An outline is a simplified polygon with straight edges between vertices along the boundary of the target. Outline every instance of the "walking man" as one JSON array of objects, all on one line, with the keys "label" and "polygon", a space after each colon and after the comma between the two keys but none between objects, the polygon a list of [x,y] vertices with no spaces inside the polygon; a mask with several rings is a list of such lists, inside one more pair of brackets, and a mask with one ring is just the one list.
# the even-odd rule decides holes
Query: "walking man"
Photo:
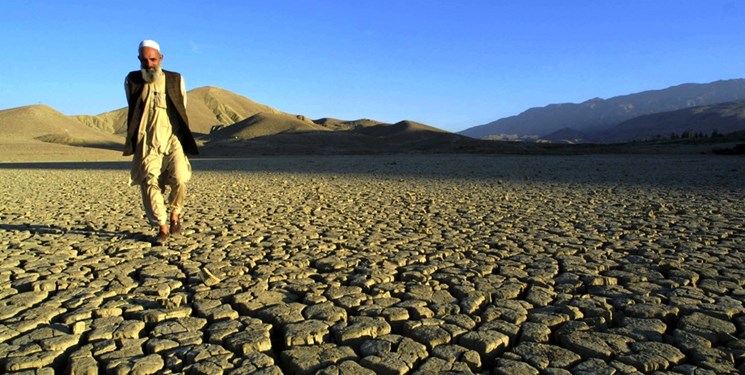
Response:
[{"label": "walking man", "polygon": [[[185,154],[198,154],[197,146],[189,127],[186,109],[186,94],[184,81],[181,74],[161,69],[162,56],[159,44],[152,40],[144,40],[139,45],[138,54],[141,70],[129,72],[125,80],[125,88],[128,104],[127,131],[123,156],[133,156],[130,180],[131,185],[140,186],[144,209],[149,223],[159,228],[155,240],[156,244],[163,244],[170,235],[181,232],[181,215],[184,208],[186,185],[191,176],[191,166]],[[164,198],[166,187],[170,187],[167,204]]]}]

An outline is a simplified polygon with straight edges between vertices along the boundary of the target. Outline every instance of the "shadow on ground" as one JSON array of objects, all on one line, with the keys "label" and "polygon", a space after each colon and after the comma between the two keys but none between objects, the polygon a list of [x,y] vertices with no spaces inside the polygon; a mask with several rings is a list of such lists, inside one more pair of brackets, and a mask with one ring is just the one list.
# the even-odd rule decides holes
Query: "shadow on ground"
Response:
[{"label": "shadow on ground", "polygon": [[[720,189],[740,189],[744,184],[745,159],[735,156],[705,155],[626,155],[622,154],[590,155],[479,155],[457,154],[402,154],[398,155],[355,155],[263,156],[236,158],[208,158],[197,156],[190,159],[194,172],[315,174],[326,176],[363,176],[379,178],[393,178],[454,179],[522,182],[529,183],[596,184],[606,186],[622,185],[684,187],[708,187]],[[34,162],[0,163],[0,170],[42,169],[61,170],[120,170],[127,175],[131,162],[111,162]],[[678,173],[681,169],[697,170],[697,174]]]},{"label": "shadow on ground", "polygon": [[111,231],[93,228],[88,226],[73,228],[64,228],[56,225],[38,224],[0,224],[0,230],[5,231],[27,231],[33,234],[54,234],[58,235],[73,234],[83,235],[87,237],[98,237],[102,239],[130,239],[149,242],[150,237],[143,234],[129,231]]}]

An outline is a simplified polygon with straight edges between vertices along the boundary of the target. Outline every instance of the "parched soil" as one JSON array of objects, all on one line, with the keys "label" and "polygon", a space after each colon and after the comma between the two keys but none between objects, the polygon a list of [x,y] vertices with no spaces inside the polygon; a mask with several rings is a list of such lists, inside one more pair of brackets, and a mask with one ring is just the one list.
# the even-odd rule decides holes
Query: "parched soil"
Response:
[{"label": "parched soil", "polygon": [[150,242],[155,232],[144,220],[138,189],[127,185],[128,163],[0,163],[0,372],[68,373],[321,374],[413,374],[454,373],[512,374],[680,373],[742,373],[745,354],[745,159],[731,156],[694,155],[496,156],[303,156],[192,160],[194,175],[189,187],[183,232],[160,247]]}]

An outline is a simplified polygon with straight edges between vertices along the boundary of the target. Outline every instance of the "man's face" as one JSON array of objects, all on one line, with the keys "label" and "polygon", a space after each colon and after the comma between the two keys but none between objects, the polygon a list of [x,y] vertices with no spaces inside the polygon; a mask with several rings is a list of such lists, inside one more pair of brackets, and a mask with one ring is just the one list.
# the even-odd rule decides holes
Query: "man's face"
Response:
[{"label": "man's face", "polygon": [[155,49],[148,47],[144,47],[140,50],[138,58],[140,61],[142,70],[143,68],[150,72],[153,72],[160,68],[163,57],[160,52]]}]

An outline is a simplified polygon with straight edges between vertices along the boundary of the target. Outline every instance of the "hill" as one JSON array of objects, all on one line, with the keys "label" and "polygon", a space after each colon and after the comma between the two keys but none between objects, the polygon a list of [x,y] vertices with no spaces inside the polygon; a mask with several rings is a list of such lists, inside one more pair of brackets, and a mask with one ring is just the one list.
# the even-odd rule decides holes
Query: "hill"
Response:
[{"label": "hill", "polygon": [[302,116],[296,116],[280,113],[258,113],[244,120],[210,133],[210,141],[217,141],[243,140],[283,133],[290,133],[331,131],[325,127],[306,119]]},{"label": "hill", "polygon": [[96,115],[74,115],[69,117],[77,120],[90,128],[101,130],[108,133],[115,134],[126,134],[126,122],[127,112],[126,108],[120,109]]},{"label": "hill", "polygon": [[[531,142],[512,142],[478,139],[448,132],[431,126],[408,120],[390,124],[369,119],[343,120],[328,117],[315,120],[286,113],[217,87],[201,87],[188,92],[188,111],[204,157],[276,154],[371,154],[394,153],[474,153],[565,154],[611,152],[658,152],[657,148],[664,147],[675,152],[710,152],[713,143],[720,142],[713,147],[732,147],[721,143],[738,141],[724,136],[707,144],[699,142],[693,144],[647,143],[636,148],[628,145],[575,145],[591,140],[587,133],[570,127],[559,128]],[[95,115],[66,116],[46,105],[34,105],[0,111],[0,128],[6,136],[0,141],[0,161],[23,160],[121,160],[126,108]],[[745,125],[745,101],[691,108],[639,117],[606,129],[600,137],[620,142],[634,134],[646,134],[633,139],[647,139],[661,133],[692,131],[714,127],[721,134]]]},{"label": "hill", "polygon": [[[193,89],[187,92],[187,113],[192,131],[198,135],[209,134],[213,126],[220,125],[229,125],[247,118],[258,113],[282,113],[269,106],[257,103],[245,97],[217,87],[206,86]],[[70,116],[90,127],[116,134],[126,134],[126,125],[127,107],[97,115],[82,115]]]},{"label": "hill", "polygon": [[121,156],[121,150],[123,146],[123,138],[100,130],[89,128],[74,118],[66,116],[50,107],[45,105],[29,105],[0,111],[0,131],[4,135],[0,141],[0,161],[75,160],[118,160]]},{"label": "hill", "polygon": [[387,124],[381,124],[373,126],[361,128],[354,130],[356,133],[379,139],[390,145],[413,151],[436,150],[440,149],[445,150],[452,149],[453,146],[458,147],[463,147],[476,146],[476,144],[466,137],[451,133],[423,124],[406,120],[391,125]]},{"label": "hill", "polygon": [[263,104],[257,103],[248,98],[217,87],[208,86],[194,89],[187,93],[187,115],[189,116],[190,126],[193,132],[203,134],[209,134],[213,126],[218,125],[231,125],[259,113],[279,114],[283,112]]},{"label": "hill", "polygon": [[65,144],[86,145],[112,145],[123,144],[123,140],[115,135],[95,129],[91,129],[75,119],[67,116],[46,105],[32,105],[4,110],[0,110],[0,128],[6,141],[26,142],[34,140]]},{"label": "hill", "polygon": [[647,91],[605,99],[595,98],[579,104],[568,103],[564,104],[553,104],[539,108],[531,108],[520,114],[464,130],[458,133],[475,138],[498,138],[510,137],[520,139],[541,139],[550,134],[563,129],[570,129],[588,135],[592,140],[602,142],[607,141],[601,138],[604,132],[623,122],[640,116],[745,99],[745,79],[732,79],[703,84],[684,84],[660,90]]},{"label": "hill", "polygon": [[379,123],[368,119],[351,121],[324,119],[314,121],[315,127],[299,119],[287,115],[259,114],[248,119],[210,134],[210,140],[204,145],[204,155],[229,156],[284,154],[371,154],[394,153],[451,153],[455,152],[470,153],[536,153],[544,151],[534,145],[478,140],[444,131],[433,127],[411,121],[403,121],[393,124]]},{"label": "hill", "polygon": [[[325,153],[363,154],[421,152],[492,152],[502,150],[523,150],[523,146],[509,145],[505,143],[477,140],[412,121],[403,121],[393,124],[382,123],[371,119],[345,120],[326,118],[313,121],[301,115],[292,115],[216,87],[202,87],[188,92],[188,108],[191,124],[200,141],[204,156],[302,153],[306,154]],[[46,105],[5,111],[5,130],[24,142],[51,142],[68,145],[87,146],[94,144],[106,144],[111,149],[121,150],[126,118],[126,107],[94,116],[87,115],[65,116]],[[64,124],[65,132],[49,124]],[[11,128],[9,124],[26,124]]]},{"label": "hill", "polygon": [[323,118],[321,119],[315,120],[312,122],[323,126],[330,130],[336,131],[339,130],[351,130],[363,128],[378,125],[382,123],[377,121],[368,119],[363,119],[348,121],[330,118]]},{"label": "hill", "polygon": [[745,100],[691,108],[637,117],[633,119],[625,121],[602,133],[599,137],[610,142],[623,142],[635,140],[648,140],[668,138],[672,136],[678,136],[688,133],[710,136],[712,133],[723,134],[733,133],[745,129]]}]

